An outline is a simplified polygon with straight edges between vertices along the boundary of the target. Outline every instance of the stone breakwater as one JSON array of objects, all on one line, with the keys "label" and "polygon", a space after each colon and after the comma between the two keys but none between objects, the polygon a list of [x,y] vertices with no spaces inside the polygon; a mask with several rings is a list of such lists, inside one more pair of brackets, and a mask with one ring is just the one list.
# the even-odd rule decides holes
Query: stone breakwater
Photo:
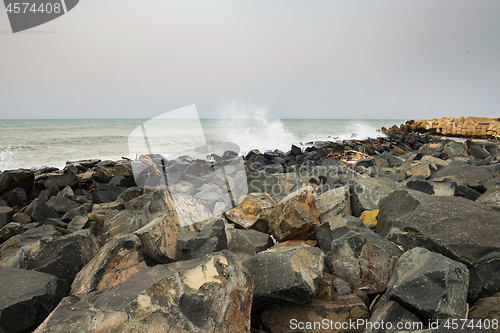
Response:
[{"label": "stone breakwater", "polygon": [[[231,166],[237,155],[230,151],[203,161],[184,156],[168,161],[157,155],[142,156],[136,161],[109,161],[91,160],[68,162],[63,170],[51,168],[10,170],[0,173],[0,332],[239,332],[379,332],[382,321],[387,331],[398,332],[397,323],[416,332],[443,332],[468,318],[463,332],[497,331],[500,308],[500,144],[499,140],[457,142],[415,131],[362,141],[315,142],[305,149],[293,146],[289,152],[252,150],[244,158],[244,171]],[[169,187],[158,186],[158,180],[167,171],[176,181]],[[236,206],[231,207],[221,194],[230,187]],[[225,177],[215,172],[225,166]]]},{"label": "stone breakwater", "polygon": [[417,121],[413,120],[408,121],[404,124],[400,125],[399,127],[395,125],[387,130],[384,126],[381,130],[382,134],[390,133],[418,131],[419,132],[429,132],[435,134],[448,136],[469,137],[494,138],[500,138],[500,118],[470,117],[462,117],[458,118],[452,117],[448,117],[429,119],[430,120],[421,119]]}]

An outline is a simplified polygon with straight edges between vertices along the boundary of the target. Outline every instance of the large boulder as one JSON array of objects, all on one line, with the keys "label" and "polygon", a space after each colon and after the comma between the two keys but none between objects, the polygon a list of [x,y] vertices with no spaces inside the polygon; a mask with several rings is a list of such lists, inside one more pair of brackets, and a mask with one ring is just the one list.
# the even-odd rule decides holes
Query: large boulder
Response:
[{"label": "large boulder", "polygon": [[288,195],[276,205],[271,214],[269,221],[269,228],[273,236],[279,241],[283,241],[296,239],[303,240],[314,238],[315,230],[320,224],[319,219],[320,215],[316,206],[312,187],[306,187]]},{"label": "large boulder", "polygon": [[88,332],[99,329],[103,332],[167,332],[219,332],[223,333],[242,332],[250,332],[250,315],[252,299],[252,281],[248,272],[230,252],[224,251],[199,259],[173,263],[166,265],[159,265],[139,271],[120,284],[102,291],[91,293],[81,300],[74,296],[66,297],[46,320],[37,328],[36,333],[49,332],[58,333],[79,331]]},{"label": "large boulder", "polygon": [[102,247],[94,257],[76,276],[71,287],[71,294],[82,298],[86,295],[95,290],[102,290],[116,285],[124,281],[133,274],[148,267],[144,261],[142,253],[142,246],[138,237],[133,234],[111,238],[108,243]]},{"label": "large boulder", "polygon": [[186,194],[180,193],[173,195],[173,201],[175,206],[175,210],[181,226],[187,226],[204,221],[213,217],[212,213],[203,202],[203,199],[198,199]]},{"label": "large boulder", "polygon": [[99,248],[97,241],[93,235],[87,230],[76,232],[69,235],[63,236],[52,225],[45,225],[41,227],[29,230],[22,234],[11,238],[0,247],[0,267],[21,268],[37,271],[54,275],[70,286],[76,275],[94,256],[97,252]]},{"label": "large boulder", "polygon": [[450,259],[440,254],[428,251],[424,248],[415,248],[404,253],[396,265],[386,292],[388,299],[396,301],[417,315],[423,320],[430,320],[454,318],[464,318],[466,311],[469,273],[465,265]]},{"label": "large boulder", "polygon": [[259,231],[266,232],[269,230],[269,220],[272,210],[276,205],[275,201],[266,193],[250,193],[242,199],[236,207],[226,212],[225,215],[227,219],[242,228],[247,229],[251,228]]},{"label": "large boulder", "polygon": [[265,171],[260,171],[252,170],[247,173],[248,193],[268,193],[275,202],[279,202],[290,193],[291,186],[287,185],[286,180],[286,174],[279,173],[275,174],[269,173]]},{"label": "large boulder", "polygon": [[484,185],[486,181],[493,179],[492,171],[486,166],[478,166],[458,164],[450,164],[449,166],[441,169],[433,173],[429,178],[430,180],[434,180],[438,181],[443,180],[452,180],[458,183],[472,188],[477,190],[484,191]]},{"label": "large boulder", "polygon": [[244,261],[260,252],[268,249],[274,244],[271,235],[254,230],[248,229],[237,229],[226,224],[226,233],[228,249],[236,255],[240,261]]},{"label": "large boulder", "polygon": [[6,201],[9,206],[14,207],[16,206],[21,207],[27,204],[28,201],[26,191],[22,188],[16,188],[6,193],[2,196],[2,199]]},{"label": "large boulder", "polygon": [[364,210],[375,210],[379,208],[379,201],[393,191],[402,188],[402,185],[388,178],[369,178],[365,179],[353,179],[350,187],[351,203],[352,212],[354,216],[359,217]]},{"label": "large boulder", "polygon": [[227,248],[227,239],[225,229],[225,218],[219,218],[204,224],[200,232],[194,231],[184,231],[177,237],[176,252],[175,257],[176,261],[196,259],[213,252],[218,252]]},{"label": "large boulder", "polygon": [[78,178],[74,172],[69,169],[47,173],[42,174],[35,177],[35,183],[43,185],[43,187],[48,189],[52,187],[58,189],[62,189],[68,186],[74,186],[78,184]]},{"label": "large boulder", "polygon": [[329,222],[324,223],[318,228],[317,233],[318,245],[326,254],[327,261],[333,274],[348,282],[355,288],[364,288],[368,294],[372,294],[383,292],[386,288],[395,265],[402,253],[401,249],[389,241],[382,238],[366,227],[360,220],[357,224],[353,223],[339,227]]},{"label": "large boulder", "polygon": [[65,214],[67,212],[72,209],[75,209],[80,206],[80,204],[63,196],[61,196],[57,195],[50,198],[46,203],[46,205],[57,213],[61,214]]},{"label": "large boulder", "polygon": [[35,177],[33,171],[25,169],[20,169],[16,170],[7,170],[0,174],[0,194],[7,192],[16,188],[23,188],[26,193],[30,193],[33,188],[34,182]]},{"label": "large boulder", "polygon": [[49,218],[58,218],[59,214],[49,207],[41,198],[37,198],[29,205],[26,211],[31,217],[33,221],[43,223]]},{"label": "large boulder", "polygon": [[324,273],[324,252],[317,248],[308,246],[297,246],[272,249],[261,252],[245,261],[243,264],[249,271],[251,275],[254,287],[254,298],[260,301],[286,301],[298,304],[303,304],[313,299],[316,295],[318,291],[320,283]]},{"label": "large boulder", "polygon": [[130,162],[124,163],[117,163],[116,165],[107,167],[102,167],[97,170],[93,176],[93,179],[98,183],[108,183],[116,176],[120,176],[124,177],[133,181],[134,177],[133,178],[132,168]]},{"label": "large boulder", "polygon": [[476,200],[476,202],[481,204],[488,205],[494,208],[495,210],[500,211],[500,185],[496,185],[491,187],[483,194]]},{"label": "large boulder", "polygon": [[131,233],[141,228],[145,225],[145,221],[143,217],[141,212],[137,211],[126,210],[122,210],[110,219],[105,221],[104,225],[105,237],[108,238]]},{"label": "large boulder", "polygon": [[471,272],[469,293],[469,297],[474,300],[480,297],[490,296],[494,293],[500,291],[500,278],[497,273],[500,266],[500,240],[497,236],[500,232],[500,213],[490,209],[484,205],[459,197],[433,196],[410,190],[405,191],[401,190],[390,194],[380,202],[380,211],[378,217],[377,232],[383,237],[389,234],[391,228],[395,227],[403,231],[409,230],[421,240],[421,244],[430,250],[443,254],[454,260],[465,263]]},{"label": "large boulder", "polygon": [[127,189],[124,187],[112,185],[113,184],[96,183],[94,190],[92,191],[94,203],[109,203],[114,201],[118,198],[120,194]]},{"label": "large boulder", "polygon": [[57,305],[62,298],[66,296],[68,288],[56,277],[52,275],[33,271],[10,268],[0,268],[0,311],[0,332],[10,332],[14,333],[31,331],[46,318]]},{"label": "large boulder", "polygon": [[342,186],[327,191],[318,195],[317,193],[315,196],[316,206],[320,214],[320,223],[325,223],[323,222],[329,221],[335,216],[340,214],[351,215],[351,207],[349,189],[347,186]]}]

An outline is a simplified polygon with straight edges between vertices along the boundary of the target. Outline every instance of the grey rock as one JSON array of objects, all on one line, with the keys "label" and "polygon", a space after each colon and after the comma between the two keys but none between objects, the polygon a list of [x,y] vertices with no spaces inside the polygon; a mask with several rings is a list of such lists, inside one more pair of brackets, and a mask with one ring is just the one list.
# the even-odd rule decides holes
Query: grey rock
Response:
[{"label": "grey rock", "polygon": [[11,221],[16,222],[23,224],[31,223],[31,217],[27,214],[19,212],[18,211],[11,219]]},{"label": "grey rock", "polygon": [[26,193],[30,193],[33,188],[34,181],[35,177],[33,171],[26,169],[19,169],[17,170],[6,170],[0,174],[0,191],[1,193],[9,191],[19,187],[24,189]]},{"label": "grey rock", "polygon": [[464,318],[466,312],[467,294],[469,278],[469,272],[464,264],[454,261],[440,254],[429,251],[423,248],[415,248],[404,253],[396,265],[386,292],[388,299],[396,301],[417,315],[423,320],[430,320],[454,318]]},{"label": "grey rock", "polygon": [[268,234],[253,230],[236,229],[232,227],[226,226],[227,245],[229,250],[237,256],[240,261],[244,261],[262,251],[266,250],[274,244],[272,237]]},{"label": "grey rock", "polygon": [[340,214],[351,215],[351,207],[349,189],[346,185],[335,189],[330,190],[320,194],[315,194],[316,206],[320,214],[320,224],[330,220],[335,216]]},{"label": "grey rock", "polygon": [[289,189],[283,184],[286,174],[270,174],[264,171],[258,171],[252,170],[247,173],[248,193],[268,193],[276,203],[280,201],[289,194]]},{"label": "grey rock", "polygon": [[452,259],[466,264],[471,272],[469,298],[473,300],[490,295],[500,290],[500,279],[495,272],[500,266],[500,241],[497,236],[500,232],[500,213],[490,209],[484,205],[459,197],[451,197],[433,196],[415,191],[409,190],[405,191],[395,191],[381,201],[377,227],[377,231],[382,237],[386,236],[393,227],[410,230],[419,238],[427,249],[441,253]]},{"label": "grey rock", "polygon": [[69,231],[74,232],[81,230],[82,230],[87,223],[88,222],[88,218],[85,216],[76,216],[68,223],[67,228]]},{"label": "grey rock", "polygon": [[57,194],[60,196],[62,196],[66,198],[74,201],[76,198],[75,194],[73,190],[70,186],[67,186]]},{"label": "grey rock", "polygon": [[116,186],[108,184],[96,183],[96,186],[93,192],[92,191],[94,202],[97,203],[109,203],[115,201],[119,196],[126,188],[124,187]]},{"label": "grey rock", "polygon": [[67,170],[43,174],[35,176],[35,182],[42,185],[46,188],[53,187],[57,189],[62,189],[68,186],[74,186],[78,184],[78,178],[75,173],[69,169],[65,169]]},{"label": "grey rock", "polygon": [[474,145],[469,148],[469,152],[474,158],[479,159],[484,159],[490,156],[489,152],[485,149],[481,147]]},{"label": "grey rock", "polygon": [[16,206],[21,207],[27,204],[27,196],[26,191],[22,188],[17,188],[10,191],[2,196],[3,200],[5,200],[9,206],[13,207]]},{"label": "grey rock", "polygon": [[340,227],[333,226],[330,222],[325,222],[317,231],[318,245],[325,253],[332,274],[341,278],[350,283],[355,288],[364,288],[368,294],[373,294],[385,291],[395,265],[402,253],[402,250],[387,240],[382,238],[369,229],[365,226],[355,222],[350,223]]},{"label": "grey rock", "polygon": [[500,185],[496,185],[491,187],[483,194],[476,200],[476,202],[481,204],[490,205],[496,209],[498,211],[500,211]]},{"label": "grey rock", "polygon": [[81,205],[78,203],[65,197],[66,196],[61,196],[57,195],[50,198],[46,203],[48,207],[49,207],[56,212],[60,214],[64,214],[70,210],[75,209]]},{"label": "grey rock", "polygon": [[31,331],[46,318],[57,305],[62,298],[66,295],[68,290],[55,276],[38,272],[26,270],[9,268],[0,268],[0,303],[0,331],[14,333]]},{"label": "grey rock", "polygon": [[243,263],[250,273],[254,287],[254,299],[274,302],[279,301],[286,301],[298,304],[303,304],[313,299],[316,295],[322,278],[324,273],[324,252],[317,248],[306,246],[297,246],[295,247],[287,247],[272,249],[262,252],[250,258]]},{"label": "grey rock", "polygon": [[379,208],[379,200],[385,197],[394,190],[401,189],[403,186],[387,178],[369,178],[367,179],[354,179],[350,185],[351,207],[353,215],[359,217],[364,210],[375,210]]},{"label": "grey rock", "polygon": [[176,261],[196,259],[208,254],[226,249],[227,249],[227,239],[225,229],[225,220],[221,218],[205,224],[200,232],[194,231],[184,231],[177,237],[176,252],[175,257]]},{"label": "grey rock", "polygon": [[59,214],[52,209],[44,202],[39,197],[32,202],[33,206],[33,210],[31,214],[32,221],[33,220],[37,222],[44,223],[47,218],[58,218]]},{"label": "grey rock", "polygon": [[111,218],[105,220],[104,225],[104,230],[106,238],[131,233],[141,228],[147,224],[147,221],[144,220],[141,212],[137,211],[126,210],[122,210],[115,215]]},{"label": "grey rock", "polygon": [[77,209],[70,209],[72,210],[68,210],[62,217],[61,220],[64,222],[69,222],[74,218],[77,216],[87,216],[87,212],[83,210]]}]

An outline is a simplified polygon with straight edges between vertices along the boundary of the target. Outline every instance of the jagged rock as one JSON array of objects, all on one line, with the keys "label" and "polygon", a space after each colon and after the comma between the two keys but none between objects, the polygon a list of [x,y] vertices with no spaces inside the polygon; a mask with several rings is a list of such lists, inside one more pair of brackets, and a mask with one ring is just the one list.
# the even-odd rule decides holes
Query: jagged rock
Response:
[{"label": "jagged rock", "polygon": [[394,190],[402,188],[400,184],[387,178],[369,178],[367,179],[354,179],[350,187],[351,205],[353,215],[359,217],[364,210],[375,210],[379,208],[379,200],[385,197]]},{"label": "jagged rock", "polygon": [[106,184],[100,183],[96,183],[95,189],[92,193],[93,195],[93,199],[95,203],[109,203],[115,201],[119,196],[127,188]]},{"label": "jagged rock", "polygon": [[268,249],[274,244],[272,238],[269,234],[253,230],[237,229],[226,226],[227,245],[229,250],[237,256],[240,261],[242,262],[260,252]]},{"label": "jagged rock", "polygon": [[315,247],[318,242],[315,240],[288,240],[290,241],[280,242],[275,244],[270,248],[273,249],[287,247],[294,247],[304,245]]},{"label": "jagged rock", "polygon": [[[37,198],[29,205],[33,207],[33,209],[31,215],[32,220],[37,222],[44,223],[47,218],[57,218],[60,216],[55,211],[51,209],[48,205],[39,198]],[[28,210],[25,212],[28,212],[29,208]]]},{"label": "jagged rock", "polygon": [[148,267],[143,259],[141,242],[137,236],[133,234],[120,236],[110,239],[108,243],[101,248],[94,257],[76,276],[71,287],[71,295],[75,295],[81,299],[94,290],[99,291],[116,285],[124,281],[133,274]]},{"label": "jagged rock", "polygon": [[316,296],[320,282],[323,277],[324,269],[324,252],[317,248],[306,246],[298,246],[296,247],[287,247],[269,250],[261,252],[250,258],[243,263],[250,273],[254,287],[254,298],[270,301],[287,301],[299,304],[303,304],[311,300]]},{"label": "jagged rock", "polygon": [[268,224],[271,213],[276,204],[274,200],[266,193],[250,193],[242,199],[236,207],[226,212],[225,215],[228,220],[236,224],[240,227],[246,229],[251,228],[263,232],[268,232],[269,228]]},{"label": "jagged rock", "polygon": [[76,331],[89,332],[97,328],[105,331],[126,332],[138,331],[149,332],[219,332],[223,333],[242,332],[250,332],[250,315],[252,299],[252,283],[249,273],[230,252],[224,251],[200,259],[173,263],[168,265],[159,265],[139,271],[120,284],[100,292],[92,293],[80,301],[76,296],[66,297],[47,319],[37,328],[36,333],[49,332],[59,333]]},{"label": "jagged rock", "polygon": [[343,186],[325,192],[319,195],[315,194],[315,198],[316,206],[320,215],[320,223],[325,223],[323,222],[329,221],[335,216],[340,214],[351,215],[351,205],[350,200],[349,187]]},{"label": "jagged rock", "polygon": [[406,171],[406,176],[409,177],[415,176],[419,176],[425,179],[427,179],[431,174],[431,170],[428,163],[421,163],[412,167],[410,170]]},{"label": "jagged rock", "polygon": [[130,187],[128,188],[120,194],[116,200],[116,201],[121,203],[123,204],[144,194],[142,193],[144,192],[142,188],[135,186],[137,187]]},{"label": "jagged rock", "polygon": [[317,235],[319,247],[325,252],[332,273],[348,282],[355,288],[364,288],[368,294],[372,294],[384,291],[390,278],[395,265],[402,253],[400,249],[389,241],[382,238],[370,230],[360,222],[355,224],[351,223],[345,226],[338,228],[332,228],[329,222],[325,222],[317,231]]},{"label": "jagged rock", "polygon": [[0,206],[0,228],[9,223],[11,219],[14,214],[14,212],[12,208],[7,206]]},{"label": "jagged rock", "polygon": [[158,263],[168,263],[175,260],[175,255],[178,235],[185,230],[195,230],[193,225],[186,226],[182,227],[174,211],[158,217],[140,229],[135,232],[142,242],[144,254],[153,260]]},{"label": "jagged rock", "polygon": [[177,237],[176,252],[175,257],[176,261],[196,259],[208,254],[226,249],[227,249],[227,239],[225,229],[225,220],[222,218],[204,224],[200,232],[194,231],[184,231]]},{"label": "jagged rock", "polygon": [[378,217],[377,231],[382,237],[386,236],[394,226],[402,230],[409,228],[417,235],[429,250],[441,253],[455,260],[465,263],[471,272],[469,291],[469,298],[473,300],[490,295],[500,290],[500,278],[496,272],[500,263],[500,241],[496,235],[500,233],[500,212],[488,210],[486,206],[460,197],[431,196],[415,191],[394,191],[380,202],[380,211]]},{"label": "jagged rock", "polygon": [[57,194],[60,196],[62,196],[66,198],[74,201],[76,198],[75,194],[73,190],[70,186],[67,186]]},{"label": "jagged rock", "polygon": [[78,177],[69,169],[62,171],[58,171],[50,173],[46,173],[35,177],[35,182],[42,185],[46,188],[53,187],[57,189],[62,189],[68,186],[74,186],[78,184]]},{"label": "jagged rock", "polygon": [[445,167],[449,166],[449,164],[448,162],[444,160],[433,156],[427,155],[426,155],[421,158],[421,161],[431,163],[435,165],[438,170],[439,170]]},{"label": "jagged rock", "polygon": [[492,173],[484,166],[460,165],[451,165],[433,173],[429,179],[438,181],[447,179],[452,180],[460,184],[471,187],[475,189],[483,189],[485,182],[493,178]]},{"label": "jagged rock", "polygon": [[0,301],[0,332],[26,332],[32,330],[45,319],[67,293],[67,287],[58,279],[52,275],[33,271],[10,268],[0,268]]},{"label": "jagged rock", "polygon": [[274,237],[280,242],[293,239],[298,240],[305,240],[314,238],[316,228],[320,225],[319,218],[319,213],[315,203],[313,187],[307,187],[294,192],[287,196],[274,207],[269,220],[269,228]]},{"label": "jagged rock", "polygon": [[131,166],[129,161],[128,163],[123,163],[117,164],[113,166],[100,168],[97,171],[93,176],[93,179],[98,183],[109,183],[114,176],[122,176],[126,178],[133,179],[133,175]]},{"label": "jagged rock", "polygon": [[83,210],[75,209],[71,209],[65,213],[61,219],[64,222],[69,222],[78,216],[87,216],[87,212]]},{"label": "jagged rock", "polygon": [[76,216],[68,223],[67,228],[69,231],[74,232],[81,230],[82,230],[87,223],[88,222],[88,218],[85,216]]},{"label": "jagged rock", "polygon": [[469,147],[469,152],[474,158],[479,159],[485,159],[490,156],[489,152],[485,149],[481,147],[475,145],[471,145],[473,146]]},{"label": "jagged rock", "polygon": [[17,188],[8,192],[2,196],[2,199],[5,200],[10,207],[14,207],[16,206],[21,207],[27,204],[27,196],[25,190],[22,188]]},{"label": "jagged rock", "polygon": [[31,223],[32,222],[31,217],[27,214],[19,212],[15,214],[14,215],[11,219],[11,221],[16,222],[23,224]]},{"label": "jagged rock", "polygon": [[47,206],[57,213],[61,214],[65,214],[67,212],[72,209],[75,209],[80,206],[80,204],[63,196],[52,196],[46,203]]},{"label": "jagged rock", "polygon": [[62,228],[68,228],[68,223],[64,222],[59,219],[53,218],[48,218],[44,223],[44,225],[51,225]]},{"label": "jagged rock", "polygon": [[22,268],[55,275],[69,286],[80,269],[89,262],[98,251],[99,247],[95,238],[88,230],[80,231],[63,237],[54,226],[48,225],[43,226],[29,230],[20,235],[14,236],[0,246],[0,267],[8,268]]},{"label": "jagged rock", "polygon": [[171,191],[173,194],[178,193],[183,193],[188,195],[193,196],[195,192],[195,188],[194,184],[191,183],[186,181],[181,180],[181,181],[175,183],[175,185],[171,187]]},{"label": "jagged rock", "polygon": [[[364,321],[369,318],[369,312],[362,300],[354,294],[341,296],[333,302],[319,299],[314,299],[303,305],[299,305],[283,303],[278,303],[271,306],[266,309],[259,315],[263,326],[274,333],[303,332],[313,333],[326,332],[362,332],[363,327],[354,325],[357,329],[349,330],[349,322]],[[346,329],[342,331],[342,323]]]},{"label": "jagged rock", "polygon": [[[379,300],[374,307],[370,317],[369,323],[367,323],[364,333],[368,333],[397,332],[414,330],[419,329],[423,329],[424,326],[418,317],[406,309],[401,305],[394,301],[389,301],[384,294]],[[392,329],[387,329],[388,323],[391,323]],[[381,329],[381,323],[384,322],[384,329]],[[398,325],[402,325],[399,328]]]},{"label": "jagged rock", "polygon": [[25,191],[25,193],[30,193],[33,188],[35,178],[34,174],[31,170],[23,169],[16,170],[7,170],[0,174],[0,193],[3,194],[3,193],[16,188],[23,188]]},{"label": "jagged rock", "polygon": [[0,196],[0,207],[4,206],[2,207],[8,206],[7,202],[4,201],[6,200],[3,200]]},{"label": "jagged rock", "polygon": [[443,149],[443,153],[445,153],[448,158],[464,156],[466,156],[466,151],[465,147],[461,144],[460,143],[452,142]]},{"label": "jagged rock", "polygon": [[386,292],[388,299],[396,301],[424,320],[431,320],[453,318],[464,318],[466,311],[467,294],[469,277],[469,272],[464,264],[457,262],[437,253],[431,252],[423,248],[415,248],[404,253],[396,265]]},{"label": "jagged rock", "polygon": [[490,205],[495,209],[500,212],[500,185],[496,185],[496,186],[491,187],[483,194],[476,200],[476,202],[481,204]]},{"label": "jagged rock", "polygon": [[120,235],[128,234],[140,229],[145,225],[145,221],[142,217],[142,213],[137,211],[126,210],[122,210],[109,220],[105,220],[104,225],[104,229],[106,238],[113,237]]}]

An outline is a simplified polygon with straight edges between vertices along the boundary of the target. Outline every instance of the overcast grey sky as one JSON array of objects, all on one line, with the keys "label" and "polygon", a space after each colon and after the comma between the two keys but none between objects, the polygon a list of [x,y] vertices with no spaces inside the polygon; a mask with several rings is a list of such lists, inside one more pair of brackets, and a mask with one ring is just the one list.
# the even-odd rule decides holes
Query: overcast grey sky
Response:
[{"label": "overcast grey sky", "polygon": [[224,100],[237,100],[259,104],[267,104],[272,115],[282,118],[384,119],[421,118],[470,115],[500,117],[500,1],[427,0],[401,1],[332,1],[252,0],[246,1],[82,0],[74,9],[58,19],[22,33],[11,34],[4,6],[0,4],[0,118],[150,118],[185,105],[196,104],[201,117],[211,117]]}]

